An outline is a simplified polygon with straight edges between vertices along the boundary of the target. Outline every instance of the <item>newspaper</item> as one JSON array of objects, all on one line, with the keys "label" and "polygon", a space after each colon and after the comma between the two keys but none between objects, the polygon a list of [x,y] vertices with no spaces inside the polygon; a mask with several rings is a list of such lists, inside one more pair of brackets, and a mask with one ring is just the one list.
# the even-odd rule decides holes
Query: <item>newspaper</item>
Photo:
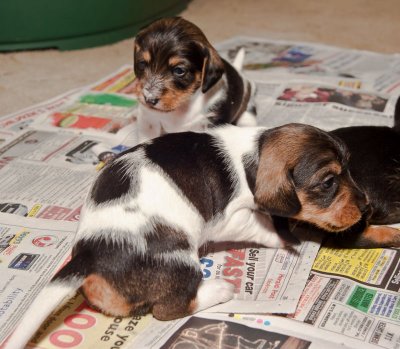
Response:
[{"label": "newspaper", "polygon": [[258,91],[256,97],[258,113],[258,124],[273,127],[290,122],[307,123],[328,130],[353,125],[369,125],[392,126],[394,106],[400,91],[400,54],[387,55],[348,49],[341,49],[329,46],[295,42],[266,40],[261,38],[243,37],[236,37],[216,46],[226,59],[233,59],[239,48],[244,47],[246,51],[244,62],[244,74],[250,79],[256,82]]},{"label": "newspaper", "polygon": [[317,329],[321,337],[335,340],[339,339],[345,343],[357,342],[365,348],[381,347],[386,348],[400,348],[400,249],[373,249],[343,250],[330,247],[322,247],[315,261],[306,286],[295,313],[291,317],[307,324],[312,328]]},{"label": "newspaper", "polygon": [[299,238],[300,244],[290,249],[271,249],[251,247],[244,249],[233,249],[225,248],[221,251],[211,252],[200,259],[204,280],[222,278],[235,286],[235,300],[215,306],[207,310],[212,312],[241,313],[294,313],[301,291],[305,285],[313,261],[319,249],[321,241],[312,236],[312,241],[310,231],[303,231],[299,229],[293,233]]},{"label": "newspaper", "polygon": [[53,274],[58,270],[69,255],[71,246],[77,226],[76,222],[60,222],[22,217],[18,215],[0,213],[0,271],[1,275],[0,288],[0,343],[10,335],[15,326],[34,298],[50,279]]},{"label": "newspaper", "polygon": [[150,329],[148,329],[139,334],[129,348],[158,349],[173,349],[184,348],[213,349],[222,348],[226,349],[247,348],[274,349],[302,349],[337,348],[336,345],[323,339],[316,338],[306,334],[302,334],[294,333],[290,328],[284,328],[275,326],[274,322],[260,317],[255,321],[243,321],[237,318],[219,314],[202,313],[192,317],[176,321],[164,322],[154,321]]},{"label": "newspaper", "polygon": [[[77,295],[66,301],[50,316],[32,339],[31,348],[51,349],[60,348],[176,348],[188,345],[199,348],[229,348],[246,347],[269,348],[308,348],[333,347],[400,348],[399,250],[394,249],[336,250],[323,245],[313,232],[298,229],[294,232],[300,242],[291,249],[268,249],[245,245],[212,245],[200,259],[204,279],[221,278],[235,285],[235,296],[233,300],[191,317],[171,322],[158,322],[150,316],[126,318],[107,317],[89,308],[81,296]],[[136,119],[138,102],[132,94],[132,85],[135,78],[131,65],[126,65],[103,79],[88,86],[71,91],[40,104],[0,118],[0,258],[1,262],[0,299],[4,313],[0,313],[0,343],[10,334],[29,303],[68,257],[81,207],[93,178],[107,157],[136,144]],[[222,55],[229,59],[233,58],[238,48],[244,46],[246,51],[243,73],[257,84],[256,101],[259,125],[272,127],[291,122],[307,123],[327,130],[352,125],[393,125],[394,104],[400,93],[400,55],[385,55],[306,43],[276,41],[247,37],[236,37],[217,46]],[[23,275],[23,285],[17,284],[17,275]]]}]

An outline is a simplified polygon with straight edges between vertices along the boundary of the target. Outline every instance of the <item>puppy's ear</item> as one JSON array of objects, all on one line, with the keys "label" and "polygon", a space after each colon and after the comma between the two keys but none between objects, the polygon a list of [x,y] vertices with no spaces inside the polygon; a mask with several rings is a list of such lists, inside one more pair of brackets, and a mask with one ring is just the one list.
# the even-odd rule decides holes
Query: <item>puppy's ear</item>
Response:
[{"label": "puppy's ear", "polygon": [[258,169],[257,170],[254,199],[256,204],[262,209],[273,215],[285,217],[291,217],[298,213],[301,209],[301,204],[298,198],[292,178],[290,168],[290,162],[288,158],[289,154],[285,154],[283,149],[279,146],[265,142],[261,149]]},{"label": "puppy's ear", "polygon": [[207,92],[221,77],[224,72],[224,65],[222,60],[215,49],[210,46],[203,47],[204,57],[202,72],[202,77],[201,88],[203,93]]}]

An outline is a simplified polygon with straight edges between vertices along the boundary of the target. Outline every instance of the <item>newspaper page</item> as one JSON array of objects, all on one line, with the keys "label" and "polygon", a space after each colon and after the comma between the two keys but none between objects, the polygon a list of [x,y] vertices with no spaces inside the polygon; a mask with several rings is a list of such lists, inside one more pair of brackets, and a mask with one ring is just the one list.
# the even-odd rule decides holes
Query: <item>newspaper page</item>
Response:
[{"label": "newspaper page", "polygon": [[185,348],[208,349],[225,349],[248,348],[271,349],[304,349],[337,348],[337,345],[323,339],[318,339],[306,334],[295,333],[288,328],[284,329],[273,325],[273,322],[259,318],[260,321],[245,322],[240,320],[236,317],[217,314],[204,313],[179,320],[166,322],[153,321],[152,326],[138,335],[128,348],[159,349],[172,349]]},{"label": "newspaper page", "polygon": [[323,45],[282,41],[274,41],[249,37],[237,37],[217,45],[221,54],[228,59],[233,59],[240,48],[244,47],[246,51],[243,69],[245,75],[256,83],[257,124],[272,127],[278,126],[291,122],[307,123],[327,130],[354,125],[393,126],[394,105],[400,93],[400,55],[386,55],[362,51],[341,49]]},{"label": "newspaper page", "polygon": [[21,317],[35,297],[60,267],[70,253],[71,244],[75,235],[77,224],[73,222],[56,222],[49,220],[35,219],[0,213],[0,271],[1,275],[0,284],[0,343],[6,339],[11,333]]},{"label": "newspaper page", "polygon": [[310,238],[310,232],[299,230],[293,233],[299,238],[300,244],[290,249],[272,249],[251,247],[243,249],[225,249],[213,252],[200,259],[204,280],[215,279],[223,279],[235,285],[235,295],[234,299],[226,303],[214,306],[208,310],[212,312],[261,313],[291,313],[295,311],[302,290],[308,277],[311,266],[320,246],[320,240],[314,241]]},{"label": "newspaper page", "polygon": [[139,333],[143,332],[147,328],[151,329],[154,321],[151,315],[144,316],[122,317],[108,317],[96,311],[89,307],[84,299],[80,294],[76,294],[58,307],[47,319],[32,338],[28,347],[31,349],[53,349],[68,348],[81,349],[94,348],[98,349],[125,348],[134,340]]},{"label": "newspaper page", "polygon": [[271,79],[278,79],[286,82],[292,78],[306,77],[311,81],[323,81],[338,82],[335,84],[386,94],[400,94],[400,54],[381,54],[373,52],[341,48],[319,44],[278,40],[271,40],[257,37],[239,36],[215,45],[222,56],[232,61],[240,48],[245,48],[244,71],[251,79],[267,81]]},{"label": "newspaper page", "polygon": [[62,95],[40,104],[30,107],[9,115],[1,116],[0,119],[0,129],[15,132],[22,130],[30,125],[35,122],[39,118],[51,111],[61,107],[70,101],[77,91],[78,90],[72,90]]},{"label": "newspaper page", "polygon": [[35,217],[47,219],[77,221],[79,217],[81,207],[86,196],[93,179],[94,173],[87,172],[70,168],[67,166],[54,166],[47,164],[37,164],[23,160],[15,160],[0,169],[0,190],[1,194],[0,203],[0,211],[23,216]]},{"label": "newspaper page", "polygon": [[314,125],[328,131],[338,128],[355,125],[362,126],[393,126],[393,119],[394,109],[398,96],[375,93],[339,87],[327,84],[319,84],[302,80],[291,80],[284,83],[280,83],[272,87],[272,82],[266,83],[261,82],[256,84],[258,91],[256,101],[258,113],[257,118],[258,124],[269,127],[274,127],[293,122],[297,122]]},{"label": "newspaper page", "polygon": [[345,343],[350,339],[358,341],[358,345],[367,348],[400,348],[400,249],[339,249],[331,247],[322,247],[315,261],[306,286],[295,313],[291,316],[318,330],[321,336],[334,340],[339,338]]}]

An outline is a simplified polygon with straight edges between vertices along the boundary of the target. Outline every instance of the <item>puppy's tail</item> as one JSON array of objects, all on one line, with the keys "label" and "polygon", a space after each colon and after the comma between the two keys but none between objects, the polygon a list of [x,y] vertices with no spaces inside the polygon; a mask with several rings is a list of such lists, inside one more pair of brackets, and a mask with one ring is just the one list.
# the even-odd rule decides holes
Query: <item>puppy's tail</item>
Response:
[{"label": "puppy's tail", "polygon": [[393,127],[395,131],[400,132],[400,96],[399,96],[395,106],[394,117],[394,127]]},{"label": "puppy's tail", "polygon": [[73,295],[79,287],[83,284],[84,276],[73,273],[70,271],[76,270],[76,266],[80,264],[82,269],[82,264],[79,263],[79,259],[74,258],[62,269],[60,271],[52,280],[38,295],[28,309],[14,331],[8,339],[8,340],[2,348],[5,349],[21,349],[25,348],[30,339],[40,327],[41,325],[51,313],[66,298]]},{"label": "puppy's tail", "polygon": [[245,54],[245,50],[242,46],[242,48],[240,48],[236,55],[236,56],[232,64],[233,67],[238,71],[242,71],[244,60]]}]

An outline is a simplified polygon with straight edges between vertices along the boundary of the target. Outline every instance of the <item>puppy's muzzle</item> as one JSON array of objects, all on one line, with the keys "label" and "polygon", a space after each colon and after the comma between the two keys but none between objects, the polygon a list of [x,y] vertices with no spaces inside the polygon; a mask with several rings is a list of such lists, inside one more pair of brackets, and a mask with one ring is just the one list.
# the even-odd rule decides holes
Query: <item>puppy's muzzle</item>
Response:
[{"label": "puppy's muzzle", "polygon": [[144,94],[144,99],[147,104],[153,106],[155,106],[159,101],[159,99],[158,98],[146,97]]}]

